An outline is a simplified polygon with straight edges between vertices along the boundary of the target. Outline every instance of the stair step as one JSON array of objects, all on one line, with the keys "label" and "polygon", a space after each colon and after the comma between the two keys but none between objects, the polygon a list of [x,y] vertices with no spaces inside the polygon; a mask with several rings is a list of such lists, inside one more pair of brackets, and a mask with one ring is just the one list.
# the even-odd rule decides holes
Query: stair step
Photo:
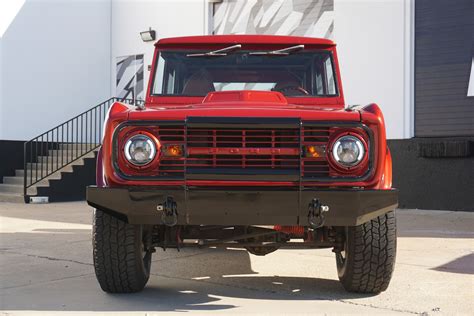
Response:
[{"label": "stair step", "polygon": [[[80,161],[69,164],[59,170],[56,169],[56,164],[52,165],[51,166],[51,162],[47,167],[46,163],[28,163],[27,166],[28,171],[28,175],[32,172],[34,177],[37,169],[38,174],[41,174],[41,170],[43,170],[43,175],[50,172],[54,171],[67,172],[72,172],[73,170],[73,166],[76,165],[82,165],[84,164],[82,160],[80,160]],[[60,165],[57,166],[60,167]]]},{"label": "stair step", "polygon": [[23,177],[25,172],[23,169],[16,169],[15,172],[15,176],[19,177]]},{"label": "stair step", "polygon": [[23,185],[9,184],[0,184],[0,193],[7,193],[12,194],[10,193],[19,194],[23,194]]},{"label": "stair step", "polygon": [[24,177],[23,176],[19,176],[11,177],[6,176],[4,177],[3,178],[3,183],[6,184],[10,184],[23,185],[24,181]]},{"label": "stair step", "polygon": [[64,157],[58,156],[59,157],[53,156],[39,156],[38,159],[38,163],[47,163],[51,166],[52,163],[55,169],[56,168],[56,164],[57,162],[59,167],[63,164],[71,163],[79,158],[76,157],[78,156],[62,156]]},{"label": "stair step", "polygon": [[5,193],[1,193],[0,191],[0,202],[19,203],[24,203],[24,198],[22,194]]},{"label": "stair step", "polygon": [[[16,194],[23,195],[23,185],[13,184],[8,184],[2,183],[4,184],[0,184],[0,194]],[[45,187],[49,186],[49,181],[46,179],[40,181],[32,186],[28,188],[27,193],[29,195],[36,195],[37,193],[37,188],[40,187]]]},{"label": "stair step", "polygon": [[[65,151],[60,149],[58,150],[48,150],[48,156],[38,156],[38,163],[27,163],[27,182],[34,181],[36,178],[47,177],[32,186],[28,190],[27,195],[32,196],[37,195],[38,192],[37,187],[45,187],[49,186],[49,180],[60,180],[63,172],[70,173],[74,171],[73,166],[80,166],[84,165],[86,159],[95,158],[96,150],[91,151],[84,155],[80,145],[78,152],[75,144],[64,144],[59,148],[68,148],[69,150]],[[14,176],[8,176],[3,178],[3,183],[0,183],[0,202],[24,203],[23,189],[25,170],[17,169]],[[84,151],[88,151],[93,147],[89,144],[82,146]],[[70,163],[60,169],[62,164]],[[83,155],[79,158],[76,157],[79,155]],[[60,168],[59,171],[55,168]]]},{"label": "stair step", "polygon": [[[62,173],[72,173],[73,171],[71,166],[70,170],[66,170],[62,169],[59,171],[53,172],[49,174],[45,172],[47,171],[43,169],[43,174],[41,174],[41,170],[38,169],[38,173],[36,175],[36,170],[33,170],[33,173],[28,172],[27,179],[27,184],[33,183],[38,180],[44,177],[44,179],[40,180],[41,181],[35,183],[34,186],[49,186],[49,180],[58,180],[62,178]],[[23,181],[21,184],[23,185]]]},{"label": "stair step", "polygon": [[60,144],[60,149],[79,150],[89,150],[93,148],[97,147],[101,144],[88,143],[90,144],[76,144],[70,143],[72,144]]},{"label": "stair step", "polygon": [[[36,169],[30,170],[32,169],[28,169],[28,178],[32,177],[35,178],[36,178],[36,176],[40,177],[41,175],[41,170],[38,166],[37,175],[36,173]],[[52,176],[56,174],[60,174],[62,172],[68,172],[68,173],[72,172],[72,167],[66,167],[53,173],[49,176]],[[15,170],[15,177],[19,177],[23,178],[25,173],[25,171],[23,170]],[[45,168],[43,168],[43,176],[47,176],[46,175],[48,171],[51,172],[52,170],[50,167],[48,170]]]},{"label": "stair step", "polygon": [[51,166],[52,163],[55,169],[56,168],[56,164],[57,162],[59,167],[61,165],[59,164],[75,163],[76,160],[83,159],[88,159],[95,158],[95,152],[90,152],[81,156],[68,155],[60,156],[53,155],[47,156],[39,156],[38,159],[38,163],[47,163]]},{"label": "stair step", "polygon": [[[3,184],[19,185],[23,186],[24,182],[24,177],[22,176],[19,176],[15,177],[4,177],[3,179]],[[61,174],[60,172],[56,172],[44,179],[35,184],[36,187],[36,185],[43,186],[47,186],[49,185],[48,180],[57,180],[61,179]],[[30,180],[30,177],[27,178],[27,183],[29,184],[31,180],[35,180],[36,177],[34,172],[33,171],[33,175]],[[39,178],[40,174],[38,174]]]},{"label": "stair step", "polygon": [[[48,159],[44,156],[38,157],[39,163],[27,163],[27,168],[30,173],[33,169],[33,176],[37,169],[39,174],[41,173],[41,169],[43,169],[43,174],[47,171],[58,170],[56,169],[61,168],[57,171],[66,172],[73,172],[72,166],[80,166],[84,165],[84,159],[88,159],[95,158],[95,153],[91,152],[84,156],[73,161],[70,161],[69,164],[62,168],[61,167],[62,163],[61,158],[53,157],[49,157]],[[66,164],[66,160],[63,160],[64,164]]]},{"label": "stair step", "polygon": [[[67,149],[53,150],[49,150],[48,153],[49,156],[56,157],[56,156],[61,157],[62,154],[64,157],[71,156],[75,157],[80,156],[90,151],[90,147],[89,150],[79,150],[73,149],[65,150]],[[91,152],[96,152],[99,150],[97,149],[96,149]]]}]

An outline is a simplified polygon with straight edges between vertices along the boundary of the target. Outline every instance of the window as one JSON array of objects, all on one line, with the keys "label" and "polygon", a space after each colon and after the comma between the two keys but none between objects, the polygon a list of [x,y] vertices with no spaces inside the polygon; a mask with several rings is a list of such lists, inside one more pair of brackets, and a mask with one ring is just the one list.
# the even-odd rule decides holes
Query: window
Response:
[{"label": "window", "polygon": [[267,55],[253,55],[248,51],[233,52],[223,56],[207,56],[191,57],[187,55],[196,51],[168,51],[164,50],[159,53],[152,92],[154,95],[177,96],[204,96],[213,91],[248,90],[278,91],[289,97],[338,96],[331,53],[326,51],[306,51],[296,52],[286,55],[271,56]]},{"label": "window", "polygon": [[[153,88],[153,93],[156,94],[163,94],[163,84],[165,61],[161,53],[158,57],[156,74],[154,83]],[[160,78],[159,80],[155,80],[158,78]]]},{"label": "window", "polygon": [[336,94],[336,91],[335,82],[332,64],[331,59],[328,57],[327,57],[324,63],[325,67],[325,72],[327,85],[327,94],[332,95]]}]

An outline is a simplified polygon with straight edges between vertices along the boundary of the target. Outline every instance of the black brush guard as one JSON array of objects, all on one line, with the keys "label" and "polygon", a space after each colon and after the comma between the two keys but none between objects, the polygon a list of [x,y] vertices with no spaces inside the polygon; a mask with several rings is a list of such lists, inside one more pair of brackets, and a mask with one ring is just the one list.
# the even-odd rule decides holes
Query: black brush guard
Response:
[{"label": "black brush guard", "polygon": [[[359,188],[319,188],[306,186],[305,181],[341,181],[341,179],[319,179],[303,177],[301,171],[291,175],[264,170],[257,174],[243,170],[237,175],[234,170],[214,170],[210,169],[197,171],[185,170],[182,186],[170,187],[151,187],[144,184],[157,178],[143,178],[144,186],[116,188],[107,188],[89,187],[87,191],[87,200],[90,205],[116,216],[133,224],[180,225],[295,225],[310,226],[315,228],[323,226],[352,226],[359,225],[396,208],[398,204],[398,193],[395,189],[385,190],[367,190]],[[279,127],[302,129],[307,126],[357,127],[365,130],[370,140],[369,145],[374,142],[371,130],[359,122],[303,122],[298,118],[237,118],[189,117],[185,123],[185,127],[226,127],[239,128],[256,127],[260,128]],[[290,187],[251,187],[247,186],[222,188],[197,187],[188,185],[186,180],[205,180],[285,181],[295,181],[297,185]],[[366,180],[373,172],[373,150],[369,148],[369,166],[366,174],[360,177],[344,178],[345,182]],[[144,125],[157,124],[161,122],[133,122],[132,125]]]},{"label": "black brush guard", "polygon": [[256,188],[252,189],[247,188],[233,189],[170,188],[166,189],[138,187],[132,188],[100,188],[92,186],[87,189],[87,201],[92,207],[102,210],[133,224],[154,224],[158,225],[168,223],[167,215],[174,216],[166,213],[167,209],[163,205],[171,199],[176,207],[176,221],[168,221],[173,225],[293,225],[312,226],[311,222],[318,219],[311,218],[314,213],[314,203],[316,199],[322,206],[327,206],[328,210],[324,212],[322,224],[316,226],[354,226],[359,225],[396,208],[398,204],[398,193],[396,189],[384,190],[335,189],[328,190],[308,189],[301,190]]}]

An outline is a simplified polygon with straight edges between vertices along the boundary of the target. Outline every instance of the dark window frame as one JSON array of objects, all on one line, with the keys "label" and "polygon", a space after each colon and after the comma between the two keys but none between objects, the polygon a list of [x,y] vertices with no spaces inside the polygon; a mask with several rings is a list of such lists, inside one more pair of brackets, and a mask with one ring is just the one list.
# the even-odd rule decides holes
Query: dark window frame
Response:
[{"label": "dark window frame", "polygon": [[[161,93],[161,94],[154,93],[155,85],[156,75],[158,71],[158,64],[161,53],[161,51],[178,52],[184,51],[190,53],[196,53],[205,52],[208,50],[201,50],[175,49],[169,50],[163,49],[165,50],[158,50],[155,59],[155,63],[154,72],[151,74],[150,97],[170,97],[174,98],[187,97],[204,98],[205,95],[165,94]],[[331,62],[334,80],[335,90],[335,94],[315,95],[293,96],[284,96],[291,98],[301,98],[305,99],[316,98],[336,98],[341,97],[339,89],[338,75],[337,75],[334,55],[332,51],[328,50],[320,49],[307,49],[301,52],[323,53],[329,55]],[[315,60],[310,64],[312,64],[312,68],[311,72],[314,74],[315,65],[316,61]],[[311,76],[311,82],[315,85],[315,75]],[[163,72],[163,76],[166,74],[165,70],[167,66],[165,63],[165,68]],[[250,52],[255,50],[245,50],[242,52]],[[315,86],[310,86],[314,92]],[[164,91],[163,84],[162,82],[162,91]],[[323,85],[323,89],[325,90],[325,85]],[[184,83],[180,82],[180,86]],[[298,52],[294,54],[302,53]],[[179,67],[183,67],[180,64]]]}]

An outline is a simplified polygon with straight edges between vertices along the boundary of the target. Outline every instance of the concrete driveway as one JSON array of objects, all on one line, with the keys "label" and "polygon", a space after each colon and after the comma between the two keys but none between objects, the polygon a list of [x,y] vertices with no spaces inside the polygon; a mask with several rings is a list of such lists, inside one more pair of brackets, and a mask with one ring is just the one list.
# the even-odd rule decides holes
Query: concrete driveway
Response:
[{"label": "concrete driveway", "polygon": [[399,210],[397,214],[399,226],[398,251],[395,274],[388,291],[376,296],[352,294],[344,291],[337,280],[334,254],[329,250],[281,250],[264,257],[249,255],[246,251],[210,249],[206,250],[158,251],[154,256],[151,278],[146,289],[141,293],[126,295],[111,295],[103,293],[96,282],[91,259],[91,209],[83,202],[31,205],[0,203],[0,299],[1,315],[32,313],[46,315],[66,312],[81,313],[85,312],[149,314],[155,312],[241,313],[360,314],[408,314],[423,313],[431,315],[460,314],[473,315],[474,308],[474,213],[412,210]]}]

